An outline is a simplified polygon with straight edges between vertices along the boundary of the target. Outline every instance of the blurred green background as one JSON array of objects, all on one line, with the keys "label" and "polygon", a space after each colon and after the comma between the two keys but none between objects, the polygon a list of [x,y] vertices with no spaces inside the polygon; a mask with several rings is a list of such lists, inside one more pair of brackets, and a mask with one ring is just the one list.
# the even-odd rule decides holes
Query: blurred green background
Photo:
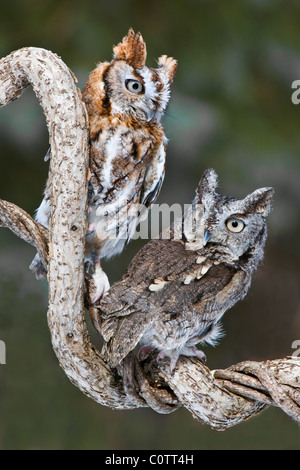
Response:
[{"label": "blurred green background", "polygon": [[[142,2],[138,0],[85,1],[47,0],[40,1],[2,0],[0,22],[0,56],[5,56],[13,50],[26,46],[39,46],[56,52],[75,73],[81,88],[97,62],[111,59],[113,45],[117,44],[131,27],[142,32],[148,51],[148,65],[155,66],[155,59],[164,53],[173,56],[180,62],[164,124],[169,141],[166,178],[158,202],[186,204],[191,201],[200,176],[207,167],[215,167],[220,179],[220,191],[239,198],[262,186],[273,186],[276,190],[273,210],[269,218],[269,233],[264,262],[255,276],[248,297],[226,314],[223,323],[226,334],[217,348],[206,348],[209,368],[222,368],[247,359],[258,361],[292,355],[292,342],[300,339],[299,239],[300,231],[300,107],[291,103],[292,82],[300,78],[300,5],[298,1],[260,0],[218,1],[182,0]],[[6,342],[7,365],[0,365],[0,449],[300,449],[299,427],[279,409],[269,408],[258,416],[225,432],[214,431],[198,422],[184,408],[166,417],[146,409],[122,412],[100,406],[85,396],[71,384],[60,368],[51,347],[46,318],[47,302],[47,284],[36,280],[28,268],[35,251],[4,228],[0,230],[0,339]],[[43,161],[48,145],[48,135],[44,117],[32,90],[28,88],[19,100],[0,110],[0,197],[18,204],[33,215],[40,202],[47,175],[48,164]],[[122,255],[104,265],[112,281],[118,280],[143,242],[138,240],[132,242]]]}]

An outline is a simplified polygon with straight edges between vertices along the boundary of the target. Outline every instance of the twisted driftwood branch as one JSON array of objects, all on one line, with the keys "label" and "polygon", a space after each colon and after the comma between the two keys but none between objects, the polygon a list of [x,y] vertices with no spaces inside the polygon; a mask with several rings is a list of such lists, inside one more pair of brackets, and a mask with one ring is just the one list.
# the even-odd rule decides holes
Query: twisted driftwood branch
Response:
[{"label": "twisted driftwood branch", "polygon": [[14,204],[0,199],[0,227],[6,227],[13,231],[16,235],[35,247],[39,253],[41,259],[44,265],[48,265],[48,230],[43,226],[34,221],[25,211]]},{"label": "twisted driftwood branch", "polygon": [[110,368],[103,357],[91,343],[85,319],[85,306],[88,302],[85,291],[93,288],[89,279],[84,278],[83,260],[86,225],[86,214],[88,151],[88,125],[86,112],[72,73],[54,53],[38,48],[25,48],[14,52],[0,61],[0,105],[4,105],[19,97],[25,87],[31,84],[46,115],[51,147],[50,171],[52,175],[51,217],[49,231],[37,223],[24,211],[13,204],[0,200],[0,225],[10,228],[18,236],[36,247],[43,261],[48,264],[49,306],[48,321],[53,347],[61,366],[71,381],[81,390],[97,402],[115,409],[127,409],[150,406],[160,413],[168,413],[183,405],[198,419],[217,429],[225,429],[258,413],[268,405],[279,406],[292,418],[300,423],[300,360],[296,357],[258,363],[246,362],[233,366],[226,370],[212,372],[198,360],[182,357],[172,376],[166,363],[158,365],[153,356],[149,356],[142,364],[131,353],[118,370]]}]

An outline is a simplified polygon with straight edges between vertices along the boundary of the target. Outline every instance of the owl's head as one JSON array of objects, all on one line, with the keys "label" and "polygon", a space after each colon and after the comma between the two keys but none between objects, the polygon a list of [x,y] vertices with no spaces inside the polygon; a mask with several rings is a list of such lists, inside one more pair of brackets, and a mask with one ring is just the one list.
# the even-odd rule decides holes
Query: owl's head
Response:
[{"label": "owl's head", "polygon": [[140,33],[135,34],[131,28],[128,33],[118,45],[113,48],[113,60],[109,63],[100,63],[90,75],[87,83],[83,91],[83,97],[88,107],[96,103],[96,108],[92,110],[104,116],[120,116],[126,118],[131,117],[139,121],[147,122],[154,121],[158,122],[166,108],[170,97],[170,86],[176,73],[177,61],[163,54],[158,60],[158,68],[154,69],[146,66],[146,45]]},{"label": "owl's head", "polygon": [[264,188],[258,189],[241,200],[226,196],[221,195],[216,192],[217,182],[217,176],[214,170],[208,169],[204,173],[197,189],[196,202],[202,206],[203,215],[202,220],[204,245],[211,244],[215,244],[223,252],[230,255],[234,259],[238,259],[246,255],[250,256],[257,251],[258,246],[263,249],[267,234],[266,218],[270,210],[272,198],[274,191],[272,188]]}]

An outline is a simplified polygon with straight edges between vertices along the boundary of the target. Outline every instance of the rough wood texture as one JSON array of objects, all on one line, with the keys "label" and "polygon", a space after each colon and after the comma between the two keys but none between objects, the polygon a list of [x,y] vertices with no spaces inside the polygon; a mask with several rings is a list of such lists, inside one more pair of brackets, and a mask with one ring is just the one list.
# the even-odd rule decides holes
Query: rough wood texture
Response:
[{"label": "rough wood texture", "polygon": [[36,247],[39,253],[41,259],[45,265],[47,265],[48,255],[48,230],[41,225],[36,223],[25,211],[14,204],[0,199],[0,227],[6,227],[13,231],[17,236],[23,239],[28,243]]},{"label": "rough wood texture", "polygon": [[19,97],[26,86],[32,85],[46,116],[52,151],[50,170],[53,179],[49,241],[47,231],[33,220],[26,212],[10,203],[0,200],[0,225],[9,227],[16,235],[35,246],[44,260],[48,257],[49,304],[48,321],[54,350],[61,366],[71,381],[84,393],[100,404],[116,409],[129,409],[137,407],[148,406],[161,413],[168,413],[183,405],[198,419],[217,429],[225,429],[255,415],[268,405],[279,406],[296,421],[300,422],[300,359],[296,357],[258,363],[248,362],[233,366],[225,371],[210,371],[200,361],[182,357],[173,375],[169,373],[168,363],[162,362],[159,367],[152,355],[140,364],[131,353],[118,370],[110,368],[103,357],[91,344],[85,318],[85,289],[93,290],[89,279],[84,279],[83,259],[86,224],[86,177],[88,162],[88,125],[86,112],[72,73],[54,53],[38,48],[25,48],[14,52],[0,61],[0,105],[4,105]]},{"label": "rough wood texture", "polygon": [[[73,75],[59,57],[49,51],[37,48],[24,48],[11,54],[0,61],[0,104],[4,105],[19,97],[23,89],[31,84],[45,113],[48,128],[51,151],[50,170],[53,182],[52,193],[52,210],[49,234],[49,253],[48,276],[49,299],[48,320],[54,350],[62,367],[72,382],[88,395],[99,402],[117,408],[120,401],[123,408],[131,408],[130,401],[126,399],[121,387],[109,384],[114,381],[111,372],[90,343],[87,328],[83,303],[84,289],[84,270],[83,266],[84,240],[86,228],[86,199],[87,195],[86,180],[88,161],[88,127],[86,111],[80,97]],[[14,223],[14,232],[28,241],[23,229],[30,219],[29,214],[24,218],[24,211],[19,218],[20,223],[18,229]],[[1,220],[9,217],[9,210],[5,211],[2,204]],[[31,225],[38,225],[31,219]],[[6,226],[10,225],[7,219]]]}]

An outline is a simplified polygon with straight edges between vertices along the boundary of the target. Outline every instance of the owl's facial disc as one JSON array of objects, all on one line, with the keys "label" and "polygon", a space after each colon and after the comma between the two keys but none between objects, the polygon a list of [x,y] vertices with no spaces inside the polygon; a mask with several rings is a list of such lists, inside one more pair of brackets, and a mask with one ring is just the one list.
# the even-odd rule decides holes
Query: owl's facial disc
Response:
[{"label": "owl's facial disc", "polygon": [[204,232],[203,245],[205,246],[209,243],[216,244],[224,246],[231,246],[235,243],[237,244],[241,244],[240,236],[243,236],[243,233],[246,228],[248,224],[247,217],[243,214],[239,214],[229,213],[226,210],[224,214],[221,212],[217,214],[212,213],[209,218],[206,222]]}]

